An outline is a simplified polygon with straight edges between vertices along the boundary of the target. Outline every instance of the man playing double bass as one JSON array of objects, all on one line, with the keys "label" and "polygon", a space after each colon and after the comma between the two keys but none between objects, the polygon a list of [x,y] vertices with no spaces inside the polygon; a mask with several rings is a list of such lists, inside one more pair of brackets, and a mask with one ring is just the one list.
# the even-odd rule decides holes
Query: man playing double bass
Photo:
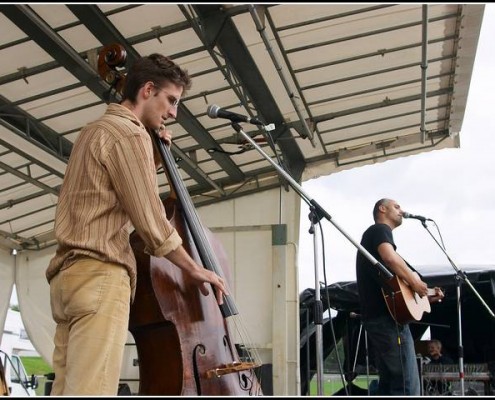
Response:
[{"label": "man playing double bass", "polygon": [[[168,221],[158,190],[153,144],[147,129],[158,131],[168,118],[176,118],[178,102],[191,83],[188,73],[169,58],[156,53],[137,60],[127,74],[121,104],[110,104],[103,116],[83,128],[74,144],[59,196],[55,219],[55,231],[58,247],[46,271],[46,276],[49,283],[52,314],[57,325],[54,339],[53,368],[55,375],[51,395],[117,395],[120,372],[128,328],[130,302],[134,299],[136,284],[136,261],[129,242],[131,223],[145,243],[147,253],[156,257],[165,257],[190,276],[204,296],[209,294],[206,283],[213,284],[219,305],[226,291],[225,283],[221,277],[197,264],[184,249],[181,237]],[[163,128],[158,135],[170,144],[171,132]]]}]

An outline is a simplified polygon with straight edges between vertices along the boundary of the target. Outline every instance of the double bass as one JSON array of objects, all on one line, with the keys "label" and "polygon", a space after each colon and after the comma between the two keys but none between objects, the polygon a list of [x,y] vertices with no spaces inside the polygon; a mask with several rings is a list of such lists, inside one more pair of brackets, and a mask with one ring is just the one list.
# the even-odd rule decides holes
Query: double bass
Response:
[{"label": "double bass", "polygon": [[[166,259],[154,257],[144,252],[144,243],[136,232],[129,237],[137,264],[137,284],[135,298],[130,311],[129,330],[135,339],[139,365],[139,395],[206,395],[211,396],[226,395],[231,396],[262,395],[261,385],[254,370],[261,365],[246,346],[237,344],[231,332],[233,322],[239,319],[239,313],[231,295],[224,295],[223,304],[219,306],[213,292],[205,297],[183,271]],[[159,153],[171,189],[169,197],[163,201],[167,216],[183,240],[183,246],[195,261],[229,281],[229,268],[226,254],[220,243],[201,223],[185,185],[181,178],[170,150],[154,131],[149,131]],[[125,76],[115,68],[124,64],[125,50],[121,45],[109,45],[99,52],[98,69],[101,76],[115,89],[122,88]],[[242,325],[237,335],[242,336]]]}]

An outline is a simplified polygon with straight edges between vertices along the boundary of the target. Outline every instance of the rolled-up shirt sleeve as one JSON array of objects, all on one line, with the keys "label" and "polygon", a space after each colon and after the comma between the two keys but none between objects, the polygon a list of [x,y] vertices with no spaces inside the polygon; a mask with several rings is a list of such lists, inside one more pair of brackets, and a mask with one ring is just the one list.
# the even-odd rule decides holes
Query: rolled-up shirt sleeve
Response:
[{"label": "rolled-up shirt sleeve", "polygon": [[164,206],[159,196],[156,170],[151,139],[147,134],[137,133],[133,135],[128,135],[116,142],[106,157],[105,164],[115,191],[122,206],[129,216],[134,227],[145,244],[145,252],[156,257],[164,256],[182,244],[182,240],[176,230],[167,218]]}]

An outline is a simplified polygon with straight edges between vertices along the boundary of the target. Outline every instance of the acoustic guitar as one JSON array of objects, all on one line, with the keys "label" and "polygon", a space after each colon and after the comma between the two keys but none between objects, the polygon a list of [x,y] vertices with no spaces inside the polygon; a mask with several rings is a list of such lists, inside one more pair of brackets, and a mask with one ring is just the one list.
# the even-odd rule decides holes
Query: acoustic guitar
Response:
[{"label": "acoustic guitar", "polygon": [[439,292],[435,289],[428,289],[428,296],[420,297],[417,293],[413,291],[407,283],[397,276],[393,276],[387,283],[391,286],[391,291],[388,291],[382,288],[382,292],[388,309],[392,317],[397,323],[404,324],[420,320],[425,312],[430,314],[431,308],[429,298],[431,296],[437,296]]}]

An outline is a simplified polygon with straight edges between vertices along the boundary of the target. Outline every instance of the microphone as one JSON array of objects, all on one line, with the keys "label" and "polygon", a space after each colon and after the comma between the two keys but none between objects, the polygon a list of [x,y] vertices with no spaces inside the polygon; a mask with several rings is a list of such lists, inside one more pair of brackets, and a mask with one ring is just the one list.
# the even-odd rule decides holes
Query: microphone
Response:
[{"label": "microphone", "polygon": [[407,212],[403,212],[402,216],[405,218],[417,219],[423,222],[428,221],[433,221],[433,220],[422,216],[416,215],[411,214]]},{"label": "microphone", "polygon": [[353,312],[350,312],[349,315],[349,317],[354,319],[361,318],[361,315],[357,313]]},{"label": "microphone", "polygon": [[242,115],[229,111],[223,109],[216,105],[209,105],[207,109],[207,115],[211,118],[222,118],[231,120],[233,122],[243,122],[250,123],[256,125],[263,125],[263,123],[257,119]]}]

